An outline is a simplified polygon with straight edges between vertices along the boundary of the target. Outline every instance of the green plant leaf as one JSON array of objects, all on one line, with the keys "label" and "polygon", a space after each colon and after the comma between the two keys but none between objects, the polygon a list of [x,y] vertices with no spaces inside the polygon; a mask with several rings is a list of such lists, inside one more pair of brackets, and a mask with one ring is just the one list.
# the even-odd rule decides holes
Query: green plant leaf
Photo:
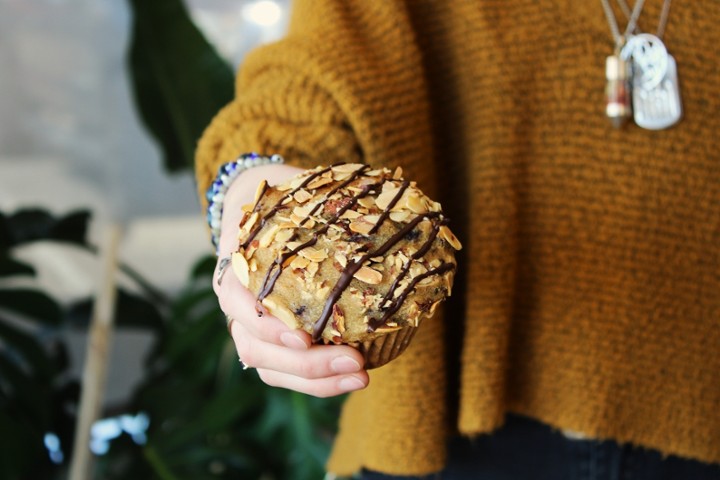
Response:
[{"label": "green plant leaf", "polygon": [[7,217],[0,219],[0,232],[5,231],[8,238],[3,240],[4,246],[8,247],[39,240],[48,240],[66,242],[81,245],[86,245],[86,236],[90,215],[89,211],[74,211],[63,217],[55,218],[46,210],[38,209],[22,209]]},{"label": "green plant leaf", "polygon": [[0,254],[0,277],[12,276],[17,275],[34,276],[36,272],[32,266],[14,259],[8,256]]},{"label": "green plant leaf", "polygon": [[40,291],[24,288],[0,289],[0,310],[4,310],[16,313],[44,324],[56,326],[61,323],[62,315],[60,306],[48,295]]},{"label": "green plant leaf", "polygon": [[209,255],[202,258],[196,262],[192,269],[191,274],[191,279],[197,279],[205,277],[209,277],[213,275],[215,267],[217,262],[217,258],[213,255]]},{"label": "green plant leaf", "polygon": [[215,114],[232,99],[234,79],[232,70],[221,58],[192,22],[181,0],[129,0],[133,13],[132,37],[129,55],[129,64],[136,103],[144,123],[163,148],[165,167],[172,172],[193,167],[195,145],[201,134]]},{"label": "green plant leaf", "polygon": [[52,360],[47,354],[40,343],[30,334],[22,331],[12,326],[11,324],[0,317],[0,339],[4,340],[5,344],[5,348],[4,353],[0,350],[0,355],[8,352],[14,357],[17,357],[22,363],[26,363],[38,378],[49,383],[54,374],[55,370]]}]

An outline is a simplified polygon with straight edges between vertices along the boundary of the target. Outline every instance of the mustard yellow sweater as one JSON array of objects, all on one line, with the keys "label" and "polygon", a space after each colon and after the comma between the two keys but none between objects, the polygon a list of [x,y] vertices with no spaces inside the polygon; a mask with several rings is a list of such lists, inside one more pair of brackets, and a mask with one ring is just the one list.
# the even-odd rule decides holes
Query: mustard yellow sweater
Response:
[{"label": "mustard yellow sweater", "polygon": [[[238,75],[236,99],[217,115],[198,146],[196,171],[202,193],[219,165],[249,151],[283,154],[290,163],[307,167],[339,161],[362,161],[375,165],[402,166],[408,176],[442,202],[464,244],[454,295],[441,316],[424,322],[410,349],[395,362],[372,373],[370,388],[350,396],[328,469],[347,474],[362,466],[395,474],[419,474],[441,469],[445,458],[444,438],[450,434],[480,435],[502,425],[505,412],[522,413],[557,427],[709,462],[720,462],[720,54],[720,1],[700,0],[673,3],[664,40],[677,60],[685,118],[672,129],[652,132],[630,125],[615,131],[604,116],[604,61],[613,44],[599,0],[295,0],[293,20],[287,39],[249,54]],[[662,0],[647,0],[639,26],[654,31]]]}]

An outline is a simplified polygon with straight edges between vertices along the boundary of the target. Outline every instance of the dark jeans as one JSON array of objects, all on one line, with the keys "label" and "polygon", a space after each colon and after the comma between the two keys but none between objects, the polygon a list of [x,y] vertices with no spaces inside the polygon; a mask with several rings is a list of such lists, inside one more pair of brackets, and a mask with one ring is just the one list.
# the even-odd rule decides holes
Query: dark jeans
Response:
[{"label": "dark jeans", "polygon": [[720,480],[720,465],[710,465],[673,456],[663,457],[659,452],[630,446],[621,446],[611,441],[581,440],[572,439],[538,422],[519,416],[508,416],[505,426],[491,435],[484,435],[472,440],[456,439],[450,442],[448,468],[439,474],[421,477],[405,477],[389,476],[373,472],[364,472],[361,480]]}]

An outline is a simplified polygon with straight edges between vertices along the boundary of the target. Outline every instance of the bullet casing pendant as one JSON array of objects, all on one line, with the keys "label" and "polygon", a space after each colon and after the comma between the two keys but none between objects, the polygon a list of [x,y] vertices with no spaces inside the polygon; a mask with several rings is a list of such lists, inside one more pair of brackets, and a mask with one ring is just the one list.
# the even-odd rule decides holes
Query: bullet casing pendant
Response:
[{"label": "bullet casing pendant", "polygon": [[630,83],[631,77],[630,63],[617,54],[606,57],[606,90],[605,94],[606,102],[606,114],[614,126],[617,128],[623,125],[632,115],[632,110],[631,87]]}]

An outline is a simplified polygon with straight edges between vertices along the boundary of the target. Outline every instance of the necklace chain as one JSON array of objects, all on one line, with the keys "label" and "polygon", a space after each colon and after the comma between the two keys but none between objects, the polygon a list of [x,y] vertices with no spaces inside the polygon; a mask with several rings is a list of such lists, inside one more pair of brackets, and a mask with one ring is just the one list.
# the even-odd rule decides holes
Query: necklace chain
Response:
[{"label": "necklace chain", "polygon": [[[631,11],[626,0],[618,0],[618,3],[625,16],[628,17],[628,23],[624,33],[621,34],[617,20],[610,5],[609,0],[601,0],[603,8],[615,42],[617,46],[621,45],[627,37],[635,31],[638,27],[638,21],[644,5],[644,0],[636,0],[634,7]],[[662,38],[667,24],[671,0],[665,0],[663,4],[656,34],[657,38]]]}]

